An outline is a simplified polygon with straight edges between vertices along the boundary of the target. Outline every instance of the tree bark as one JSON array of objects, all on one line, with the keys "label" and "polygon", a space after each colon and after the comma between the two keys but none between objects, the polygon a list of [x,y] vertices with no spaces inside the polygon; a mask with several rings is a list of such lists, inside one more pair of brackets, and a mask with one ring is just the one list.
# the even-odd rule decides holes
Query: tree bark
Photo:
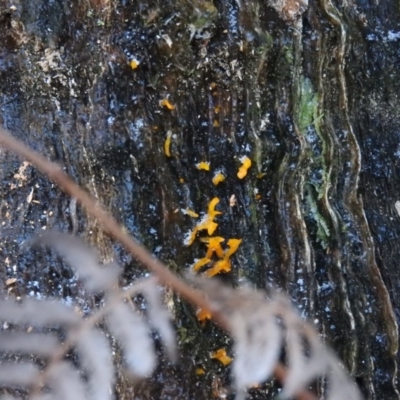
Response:
[{"label": "tree bark", "polygon": [[[288,292],[305,317],[314,320],[326,340],[335,348],[368,399],[399,399],[397,379],[400,280],[397,268],[400,206],[399,163],[400,20],[398,3],[392,0],[329,1],[312,2],[294,15],[289,12],[295,3],[257,0],[130,1],[94,0],[14,2],[0,0],[0,97],[2,125],[31,146],[61,164],[74,179],[100,200],[138,240],[179,273],[205,254],[203,243],[184,246],[185,235],[196,223],[180,210],[206,211],[211,198],[220,197],[218,236],[244,239],[233,260],[233,270],[222,279],[235,284],[245,280],[260,288],[278,287]],[[105,260],[115,258],[125,266],[126,283],[143,273],[138,264],[104,235],[100,227],[37,171],[0,149],[1,175],[1,278],[18,277],[15,293],[82,297],[81,288],[69,284],[70,272],[50,253],[23,251],[20,245],[40,229],[59,229],[83,236],[97,247]],[[227,384],[227,372],[208,359],[208,353],[223,344],[226,338],[211,325],[201,330],[192,310],[174,298],[180,340],[185,346],[181,366],[174,370],[164,364],[153,379],[137,387],[121,377],[118,398],[186,398],[208,398]],[[251,395],[253,399],[270,398],[277,389],[267,383]],[[236,177],[243,155],[253,160],[245,179]],[[220,170],[227,179],[215,187],[212,176]],[[196,163],[210,161],[210,171],[197,170]],[[165,154],[165,140],[171,135],[171,158]],[[199,365],[208,372],[205,377],[194,374]]]}]

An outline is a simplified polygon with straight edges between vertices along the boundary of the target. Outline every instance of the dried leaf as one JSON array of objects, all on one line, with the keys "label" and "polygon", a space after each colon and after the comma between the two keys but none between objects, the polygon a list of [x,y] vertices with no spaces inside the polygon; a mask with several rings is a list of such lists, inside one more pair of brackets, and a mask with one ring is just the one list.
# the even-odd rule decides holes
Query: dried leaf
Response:
[{"label": "dried leaf", "polygon": [[233,373],[237,390],[244,390],[255,383],[259,383],[271,376],[279,358],[282,344],[282,336],[274,316],[270,315],[264,313],[265,309],[259,308],[260,309],[248,310],[248,316],[238,312],[232,320],[233,337],[235,341],[234,351],[235,355],[233,366]]},{"label": "dried leaf", "polygon": [[77,349],[79,353],[82,366],[86,371],[88,375],[88,381],[89,391],[92,399],[101,400],[110,400],[113,398],[112,394],[112,390],[114,383],[114,374],[115,374],[111,350],[110,346],[103,333],[95,329],[80,332],[77,343]]},{"label": "dried leaf", "polygon": [[210,302],[210,311],[220,313],[228,323],[230,333],[235,341],[234,349],[235,353],[232,370],[237,393],[241,396],[249,386],[260,383],[271,376],[278,362],[282,347],[285,346],[289,360],[288,369],[288,374],[284,382],[283,395],[291,397],[314,380],[326,374],[330,385],[328,392],[327,400],[345,399],[360,400],[361,396],[339,366],[337,358],[323,346],[317,333],[312,326],[303,321],[287,300],[283,296],[276,294],[268,300],[263,292],[254,290],[248,287],[234,289],[223,285],[218,281],[195,277],[188,277],[192,282],[206,294]]},{"label": "dried leaf", "polygon": [[32,363],[26,362],[21,362],[17,364],[13,363],[3,362],[0,366],[0,386],[17,387],[22,387],[32,385],[38,377],[39,371],[38,367]]},{"label": "dried leaf", "polygon": [[287,328],[287,351],[289,363],[288,374],[285,381],[285,385],[283,395],[289,397],[293,396],[298,390],[298,388],[304,387],[310,382],[320,375],[322,371],[326,371],[329,365],[329,358],[328,354],[316,335],[307,338],[310,346],[309,355],[304,354],[303,336],[301,333],[302,329],[300,327],[300,331],[294,326],[289,325]]},{"label": "dried leaf", "polygon": [[120,270],[119,266],[113,265],[101,266],[96,253],[93,249],[89,247],[79,238],[69,235],[57,232],[49,232],[49,233],[38,235],[32,242],[32,244],[42,244],[53,247],[63,256],[74,270],[78,273],[79,277],[85,281],[86,288],[91,292],[96,292],[105,291],[116,285]]},{"label": "dried leaf", "polygon": [[49,380],[50,386],[54,399],[69,400],[84,400],[88,398],[85,385],[81,379],[77,370],[69,362],[64,362],[54,365],[49,371]]},{"label": "dried leaf", "polygon": [[[20,302],[12,300],[0,300],[0,322],[15,324],[15,329],[23,328],[26,332],[16,331],[0,332],[0,351],[10,354],[17,354],[47,357],[52,360],[47,371],[45,385],[49,389],[48,393],[36,393],[33,400],[74,399],[84,400],[89,397],[94,400],[112,400],[114,388],[115,373],[111,348],[103,333],[93,325],[93,320],[86,321],[74,309],[54,300],[27,298]],[[99,319],[105,315],[109,329],[119,342],[122,348],[129,368],[136,375],[142,377],[149,376],[155,368],[156,357],[149,324],[125,303],[122,300],[121,290],[116,287],[119,269],[115,268],[109,270],[100,267],[95,253],[78,239],[62,234],[55,233],[38,238],[35,242],[54,246],[67,259],[83,278],[92,291],[104,290],[105,298],[110,308],[104,310]],[[177,353],[175,335],[168,313],[162,304],[159,290],[152,279],[138,285],[137,293],[141,292],[147,300],[150,324],[160,334],[166,351],[172,361],[176,360]],[[38,382],[40,372],[36,365],[22,362],[18,364],[0,364],[0,385],[27,389]],[[79,355],[80,365],[84,372],[83,378],[75,365],[62,360],[54,361],[54,356],[60,353],[60,344],[57,334],[49,333],[46,328],[61,328],[66,335],[65,343],[72,344]],[[44,329],[44,333],[31,332],[34,327]]]},{"label": "dried leaf", "polygon": [[49,356],[55,352],[60,343],[56,335],[52,334],[36,333],[14,332],[0,332],[0,352],[15,353],[22,354],[20,353],[34,354],[38,356]]},{"label": "dried leaf", "polygon": [[148,305],[148,315],[151,326],[160,334],[165,349],[171,361],[176,363],[177,355],[176,336],[172,325],[170,316],[167,310],[163,307],[160,295],[159,288],[155,284],[146,285],[142,293],[146,298]]},{"label": "dried leaf", "polygon": [[109,329],[115,337],[120,343],[124,351],[124,357],[131,372],[140,377],[145,377],[150,375],[154,370],[156,363],[156,357],[152,340],[151,341],[149,328],[144,320],[134,312],[124,303],[118,303],[107,316]]},{"label": "dried leaf", "polygon": [[0,300],[0,320],[3,321],[20,325],[28,325],[38,327],[62,325],[77,325],[80,321],[79,316],[74,312],[72,308],[59,302],[49,300],[43,301],[31,298],[26,298],[21,302],[17,302],[12,299],[8,299]]}]

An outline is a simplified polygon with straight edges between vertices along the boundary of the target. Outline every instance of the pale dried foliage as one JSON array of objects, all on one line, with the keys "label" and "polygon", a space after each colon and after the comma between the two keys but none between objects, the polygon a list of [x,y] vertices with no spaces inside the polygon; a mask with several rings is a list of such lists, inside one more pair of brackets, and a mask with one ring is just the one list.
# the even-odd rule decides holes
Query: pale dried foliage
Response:
[{"label": "pale dried foliage", "polygon": [[235,289],[223,286],[219,282],[197,277],[189,277],[195,286],[206,294],[210,303],[210,311],[218,313],[227,321],[229,331],[235,342],[234,348],[235,358],[233,363],[232,372],[238,398],[244,398],[246,389],[250,386],[270,378],[284,349],[288,365],[287,374],[283,387],[283,397],[292,397],[303,388],[325,375],[329,385],[326,400],[348,399],[361,400],[360,394],[339,363],[335,355],[321,343],[319,336],[313,327],[301,319],[286,297],[275,292],[269,299],[264,292],[245,287]]},{"label": "pale dried foliage", "polygon": [[[26,390],[30,399],[39,400],[61,399],[68,400],[111,400],[114,396],[115,370],[109,334],[117,341],[122,349],[128,372],[134,376],[143,378],[151,375],[156,366],[157,358],[151,334],[152,329],[157,330],[172,362],[176,359],[176,344],[174,331],[168,314],[163,308],[159,288],[153,278],[141,280],[124,291],[118,287],[120,268],[115,265],[101,265],[95,252],[80,240],[71,236],[53,232],[49,234],[39,236],[30,244],[43,244],[52,246],[64,257],[85,284],[88,293],[104,295],[104,305],[87,315],[75,305],[70,306],[59,300],[53,299],[40,300],[27,297],[21,301],[10,299],[0,300],[0,322],[9,329],[0,331],[0,351],[8,355],[0,366],[0,386],[12,389]],[[148,311],[145,318],[134,307],[130,297],[140,294],[147,300]],[[67,360],[65,356],[69,348],[79,355],[78,363]],[[41,369],[39,361],[46,362],[46,367]],[[26,356],[20,361],[12,355]],[[101,321],[103,328],[97,326]]]},{"label": "pale dried foliage", "polygon": [[[0,365],[0,387],[12,389],[25,390],[31,400],[63,399],[68,400],[110,400],[114,397],[115,371],[112,348],[109,334],[117,341],[123,352],[127,368],[134,376],[149,377],[156,367],[157,358],[150,330],[158,330],[165,351],[172,362],[176,360],[176,343],[169,313],[163,306],[159,288],[153,278],[141,280],[125,291],[118,287],[120,269],[115,265],[100,266],[96,253],[75,237],[57,233],[50,233],[35,239],[34,244],[52,245],[63,256],[83,281],[89,293],[103,293],[104,304],[85,317],[76,305],[71,307],[56,299],[39,300],[28,298],[22,300],[4,299],[0,301],[0,322],[9,324],[10,330],[0,331],[0,351],[9,354]],[[211,311],[220,315],[234,340],[234,360],[232,371],[237,399],[244,398],[248,387],[271,377],[284,349],[288,366],[283,392],[284,396],[291,397],[322,375],[326,376],[329,388],[326,400],[347,399],[359,400],[360,396],[333,354],[322,345],[318,335],[313,328],[302,320],[283,296],[277,294],[268,300],[264,293],[247,288],[231,289],[214,280],[189,277],[190,282],[207,296]],[[146,318],[135,310],[130,299],[140,293],[146,299]],[[71,348],[79,357],[78,363],[70,361],[66,354]]]}]

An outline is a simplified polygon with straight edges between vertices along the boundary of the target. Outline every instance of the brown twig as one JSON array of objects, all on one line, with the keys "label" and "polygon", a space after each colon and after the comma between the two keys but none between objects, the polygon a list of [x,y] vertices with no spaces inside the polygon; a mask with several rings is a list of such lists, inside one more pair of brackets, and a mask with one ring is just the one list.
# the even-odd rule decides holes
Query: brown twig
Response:
[{"label": "brown twig", "polygon": [[[62,169],[59,165],[50,161],[15,138],[0,126],[0,143],[9,150],[28,161],[54,182],[66,193],[77,200],[85,209],[87,213],[98,220],[101,224],[104,230],[124,245],[127,250],[143,265],[157,276],[161,283],[168,286],[192,304],[197,307],[205,309],[212,309],[203,295],[189,286],[178,276],[173,273],[161,262],[153,257],[143,246],[138,243],[127,233],[123,231],[117,222],[106,210],[106,209],[88,194],[81,189]],[[229,327],[228,323],[220,313],[213,312],[213,320],[222,328],[229,331]],[[281,382],[285,381],[287,374],[285,367],[279,363],[275,368],[274,375]],[[308,391],[302,390],[297,395],[297,400],[316,400],[315,396]]]}]

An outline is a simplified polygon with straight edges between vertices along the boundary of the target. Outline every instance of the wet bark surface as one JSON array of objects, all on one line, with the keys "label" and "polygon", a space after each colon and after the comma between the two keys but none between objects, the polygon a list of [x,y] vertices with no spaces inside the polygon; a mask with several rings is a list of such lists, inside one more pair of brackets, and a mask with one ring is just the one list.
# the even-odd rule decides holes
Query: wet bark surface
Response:
[{"label": "wet bark surface", "polygon": [[[312,2],[302,16],[290,22],[263,1],[111,1],[0,1],[0,116],[2,125],[32,147],[61,164],[71,176],[110,210],[132,235],[177,272],[183,272],[206,253],[202,242],[186,247],[183,241],[196,222],[180,210],[206,211],[211,198],[220,197],[217,235],[227,238],[242,238],[242,244],[233,258],[233,269],[223,279],[234,284],[245,280],[260,288],[279,287],[289,293],[302,312],[315,323],[343,360],[368,398],[397,399],[398,323],[400,316],[400,280],[398,272],[400,221],[395,202],[400,201],[400,113],[400,23],[398,3],[390,0],[326,1]],[[47,251],[22,249],[22,244],[42,229],[59,229],[80,235],[98,248],[104,260],[115,259],[124,265],[126,284],[145,272],[119,245],[106,238],[97,222],[87,217],[77,205],[31,166],[1,149],[1,235],[0,254],[3,291],[36,296],[61,296],[87,302],[82,289],[63,262]],[[209,352],[224,345],[226,338],[212,326],[200,327],[191,308],[174,299],[179,337],[184,346],[180,367],[161,366],[153,378],[137,387],[121,376],[118,398],[200,399],[218,395],[228,383],[228,372],[209,359]],[[244,155],[253,161],[246,178],[240,180],[236,175]],[[266,384],[252,393],[252,398],[271,398],[275,390]],[[220,170],[227,179],[215,187],[211,178]],[[197,162],[209,161],[211,171],[197,170]],[[171,136],[170,158],[163,147]],[[11,288],[5,285],[7,278],[18,278]],[[195,375],[200,366],[207,374]]]}]

